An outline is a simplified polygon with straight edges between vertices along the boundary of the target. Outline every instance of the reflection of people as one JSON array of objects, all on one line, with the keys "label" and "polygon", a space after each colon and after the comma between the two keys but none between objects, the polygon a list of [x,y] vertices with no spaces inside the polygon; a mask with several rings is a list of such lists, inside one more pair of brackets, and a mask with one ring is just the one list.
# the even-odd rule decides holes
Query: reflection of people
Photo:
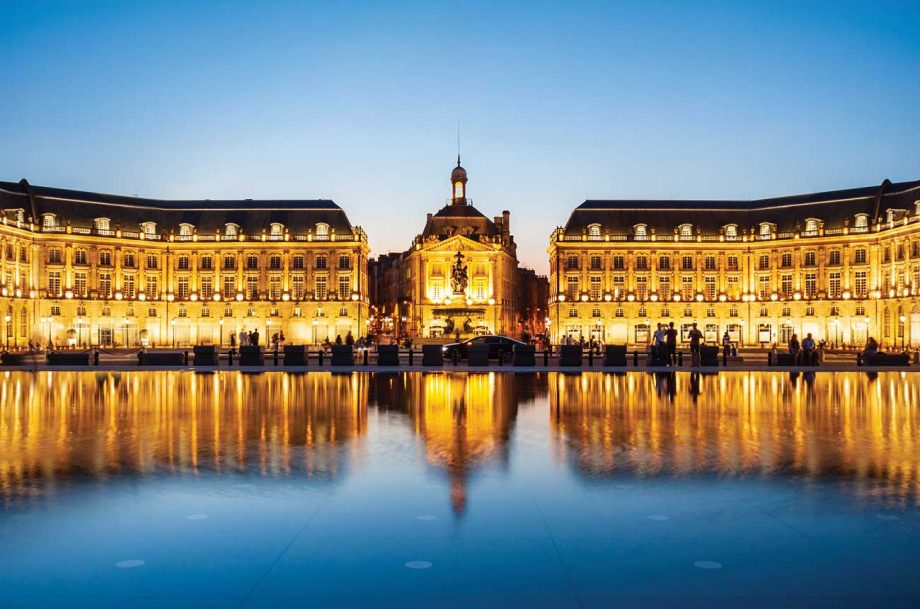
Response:
[{"label": "reflection of people", "polygon": [[677,338],[677,332],[674,326],[674,321],[670,322],[666,331],[666,337],[668,360],[668,365],[672,366],[676,366],[677,362],[676,350]]}]

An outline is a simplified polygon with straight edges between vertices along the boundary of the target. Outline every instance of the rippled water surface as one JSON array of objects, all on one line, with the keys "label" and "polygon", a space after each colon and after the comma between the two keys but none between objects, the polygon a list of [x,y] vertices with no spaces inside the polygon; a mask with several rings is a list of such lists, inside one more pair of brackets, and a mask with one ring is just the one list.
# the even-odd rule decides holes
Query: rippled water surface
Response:
[{"label": "rippled water surface", "polygon": [[265,374],[164,372],[84,373],[5,373],[0,384],[0,606],[632,607],[721,606],[769,607],[920,607],[920,483],[920,378],[912,374],[825,373],[801,376],[776,373],[730,373],[711,376],[632,374]]}]

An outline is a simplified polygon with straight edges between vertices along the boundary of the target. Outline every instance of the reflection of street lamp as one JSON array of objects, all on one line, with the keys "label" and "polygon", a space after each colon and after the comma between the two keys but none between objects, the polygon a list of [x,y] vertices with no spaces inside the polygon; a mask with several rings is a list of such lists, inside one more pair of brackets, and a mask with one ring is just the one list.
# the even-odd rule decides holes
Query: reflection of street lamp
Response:
[{"label": "reflection of street lamp", "polygon": [[312,323],[313,329],[313,333],[314,345],[318,344],[317,339],[316,333],[317,331],[318,320],[315,318],[313,318]]},{"label": "reflection of street lamp", "polygon": [[905,347],[905,326],[904,328],[906,318],[903,314],[899,318],[901,326],[900,328],[901,333],[902,351]]},{"label": "reflection of street lamp", "polygon": [[174,319],[169,321],[172,329],[172,345],[174,349],[176,346],[176,333],[175,328],[176,320]]},{"label": "reflection of street lamp", "polygon": [[866,343],[868,343],[870,328],[871,317],[866,315],[865,319],[866,339]]},{"label": "reflection of street lamp", "polygon": [[831,325],[834,329],[834,338],[835,336],[834,348],[837,348],[839,340],[839,322],[836,318],[831,321]]},{"label": "reflection of street lamp", "polygon": [[4,318],[6,325],[6,347],[8,350],[9,346],[10,326],[11,318],[11,317],[8,313]]},{"label": "reflection of street lamp", "polygon": [[222,347],[223,335],[223,330],[224,320],[220,318],[219,323],[219,347]]}]

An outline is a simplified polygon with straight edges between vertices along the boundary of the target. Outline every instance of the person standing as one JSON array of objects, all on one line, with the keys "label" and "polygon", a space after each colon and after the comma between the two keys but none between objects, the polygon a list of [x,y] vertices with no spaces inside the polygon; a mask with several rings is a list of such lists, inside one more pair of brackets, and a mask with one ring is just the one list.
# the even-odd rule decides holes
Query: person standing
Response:
[{"label": "person standing", "polygon": [[666,335],[665,331],[663,329],[662,324],[658,323],[656,326],[656,330],[654,334],[655,354],[655,358],[666,362],[667,358]]},{"label": "person standing", "polygon": [[666,331],[666,339],[668,358],[668,366],[676,366],[677,364],[676,348],[677,342],[677,332],[674,326],[674,321],[670,322]]},{"label": "person standing", "polygon": [[691,361],[691,365],[696,368],[701,365],[701,346],[703,337],[702,332],[698,329],[696,321],[694,322],[688,336],[690,341]]},{"label": "person standing", "polygon": [[802,364],[810,366],[817,364],[815,355],[816,344],[811,333],[808,333],[802,341]]},{"label": "person standing", "polygon": [[251,346],[259,346],[259,333],[257,329],[250,333],[249,341]]}]

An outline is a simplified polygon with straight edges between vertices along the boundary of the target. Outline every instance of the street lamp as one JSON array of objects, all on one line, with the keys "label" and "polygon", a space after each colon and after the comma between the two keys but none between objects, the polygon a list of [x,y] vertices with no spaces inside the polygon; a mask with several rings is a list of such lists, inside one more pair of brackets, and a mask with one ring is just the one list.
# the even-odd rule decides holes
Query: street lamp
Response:
[{"label": "street lamp", "polygon": [[223,348],[222,347],[223,337],[223,330],[224,320],[220,318],[219,323],[219,347]]},{"label": "street lamp", "polygon": [[314,345],[318,344],[316,335],[317,331],[318,320],[315,318],[313,318],[312,323],[313,329],[313,333]]},{"label": "street lamp", "polygon": [[170,323],[172,331],[172,345],[174,349],[176,346],[176,333],[175,328],[176,320],[174,319],[169,321],[171,322]]},{"label": "street lamp", "polygon": [[904,328],[906,318],[903,314],[899,318],[901,326],[901,332],[902,352],[905,347],[905,326]]},{"label": "street lamp", "polygon": [[10,327],[11,317],[8,313],[4,318],[6,325],[6,348],[9,349],[9,345]]}]

